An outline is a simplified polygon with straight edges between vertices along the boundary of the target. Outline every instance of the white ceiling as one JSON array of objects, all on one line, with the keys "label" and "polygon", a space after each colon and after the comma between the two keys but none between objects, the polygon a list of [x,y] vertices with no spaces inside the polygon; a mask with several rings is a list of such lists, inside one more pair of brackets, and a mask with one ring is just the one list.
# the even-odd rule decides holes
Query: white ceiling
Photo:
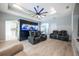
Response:
[{"label": "white ceiling", "polygon": [[[46,10],[48,12],[47,16],[51,15],[55,16],[59,16],[64,15],[67,13],[71,13],[73,9],[73,5],[75,4],[72,3],[19,3],[17,4],[29,10],[34,11],[33,7],[39,5],[41,9],[42,8],[45,8],[45,12]],[[55,14],[50,14],[51,12],[51,10],[49,9],[53,8],[57,11],[56,12]],[[69,6],[68,10],[67,8],[66,10],[66,6]]]},{"label": "white ceiling", "polygon": [[[24,12],[25,14],[24,15],[26,16],[26,13],[30,13],[28,14],[30,17],[32,12],[27,11],[29,10],[35,12],[34,8],[32,8],[38,5],[40,8],[45,8],[45,12],[46,10],[48,12],[46,17],[43,17],[46,19],[47,18],[51,19],[49,18],[53,17],[54,18],[61,17],[71,14],[74,6],[76,4],[72,3],[16,3],[17,5],[18,5],[24,8],[26,12]],[[53,8],[57,11],[56,12],[55,14],[50,14],[51,12],[51,8]],[[11,7],[12,7],[12,4],[15,4],[15,3],[9,3],[10,4],[11,4]],[[66,6],[70,6],[69,7],[67,10]],[[14,9],[16,9],[15,7]],[[21,13],[20,11],[19,13]],[[18,11],[18,10],[17,9],[17,11]],[[44,18],[42,18],[42,19],[43,19]],[[45,20],[45,21],[46,21],[47,20]]]}]

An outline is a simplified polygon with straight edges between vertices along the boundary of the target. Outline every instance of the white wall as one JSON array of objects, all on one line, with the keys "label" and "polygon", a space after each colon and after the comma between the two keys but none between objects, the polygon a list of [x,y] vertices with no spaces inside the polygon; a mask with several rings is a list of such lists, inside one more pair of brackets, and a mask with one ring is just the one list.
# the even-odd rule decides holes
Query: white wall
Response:
[{"label": "white wall", "polygon": [[[6,21],[10,21],[13,20],[11,21],[15,20],[15,21],[19,19],[24,19],[30,21],[37,22],[39,22],[31,19],[29,19],[25,18],[11,14],[2,12],[0,12],[0,41],[5,40],[6,35],[5,34],[5,23]],[[40,27],[40,26],[39,25],[39,27]]]},{"label": "white wall", "polygon": [[74,10],[72,22],[73,20],[73,22],[72,26],[73,24],[73,29],[72,27],[73,31],[73,37],[72,35],[73,39],[79,38],[78,37],[78,26],[79,14],[79,4],[76,4]]},{"label": "white wall", "polygon": [[[51,23],[49,23],[51,28],[50,30],[53,30],[54,28],[55,27],[56,30],[68,30],[68,32],[70,33],[71,30],[71,16],[64,16],[65,17],[57,18],[57,19],[53,19],[53,21]],[[55,25],[55,26],[54,25]],[[53,26],[54,26],[54,27]],[[51,32],[50,33],[51,33]]]},{"label": "white wall", "polygon": [[79,14],[79,4],[76,4],[74,10],[73,14],[72,18],[73,16],[72,21],[72,45],[74,53],[74,55],[79,55],[79,42],[75,39],[79,39],[78,32],[78,28],[79,24],[78,26]]},{"label": "white wall", "polygon": [[74,14],[73,19],[73,24],[71,25],[73,25],[72,38],[72,44],[74,55],[79,55],[78,53],[79,49],[79,41],[78,43],[76,39],[78,38],[78,34],[77,36],[78,32],[78,18],[79,16]]},{"label": "white wall", "polygon": [[78,21],[79,15],[74,15],[73,18],[73,36],[72,34],[73,39],[79,38],[78,37]]},{"label": "white wall", "polygon": [[0,42],[4,41],[6,38],[6,34],[5,30],[6,32],[5,28],[6,30],[5,26],[5,22],[11,20],[15,20],[19,18],[18,16],[13,16],[15,15],[8,14],[1,12],[0,13]]},{"label": "white wall", "polygon": [[2,14],[0,12],[0,42],[4,41],[5,39],[5,21],[2,17]]},{"label": "white wall", "polygon": [[[44,23],[48,23],[49,24],[49,34],[52,33],[53,30],[59,30],[60,31],[60,30],[67,30],[69,35],[70,35],[70,38],[71,38],[71,34],[72,34],[72,26],[71,26],[71,14],[67,14],[68,15],[62,16],[62,17],[57,17],[57,18],[49,17],[46,19],[46,18],[42,20],[45,20]],[[46,20],[48,20],[47,22]],[[45,21],[46,21],[46,22]],[[43,23],[43,22],[42,22]]]}]

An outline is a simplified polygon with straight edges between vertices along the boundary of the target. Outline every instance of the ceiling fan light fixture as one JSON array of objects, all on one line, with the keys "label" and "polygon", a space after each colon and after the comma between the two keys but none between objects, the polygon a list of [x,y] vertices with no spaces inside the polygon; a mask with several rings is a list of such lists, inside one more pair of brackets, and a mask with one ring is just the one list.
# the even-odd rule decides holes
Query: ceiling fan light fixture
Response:
[{"label": "ceiling fan light fixture", "polygon": [[46,16],[42,16],[40,17],[44,17]]},{"label": "ceiling fan light fixture", "polygon": [[39,14],[38,16],[37,14],[37,18],[40,18]]},{"label": "ceiling fan light fixture", "polygon": [[[41,18],[45,17],[46,16],[46,13],[48,13],[47,10],[46,12],[44,8],[39,8],[39,6],[35,6],[37,7],[34,7],[35,13],[37,18]],[[45,15],[45,16],[44,16],[44,15]]]}]

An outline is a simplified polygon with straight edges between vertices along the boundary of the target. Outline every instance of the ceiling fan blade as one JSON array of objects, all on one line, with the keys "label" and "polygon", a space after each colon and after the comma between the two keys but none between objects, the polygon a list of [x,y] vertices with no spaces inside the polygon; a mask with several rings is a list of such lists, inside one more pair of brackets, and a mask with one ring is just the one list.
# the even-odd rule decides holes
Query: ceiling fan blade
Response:
[{"label": "ceiling fan blade", "polygon": [[42,12],[41,15],[44,14],[49,13],[47,12]]},{"label": "ceiling fan blade", "polygon": [[37,10],[34,6],[34,8],[37,14],[39,12]]},{"label": "ceiling fan blade", "polygon": [[45,9],[43,8],[38,12],[40,13]]}]

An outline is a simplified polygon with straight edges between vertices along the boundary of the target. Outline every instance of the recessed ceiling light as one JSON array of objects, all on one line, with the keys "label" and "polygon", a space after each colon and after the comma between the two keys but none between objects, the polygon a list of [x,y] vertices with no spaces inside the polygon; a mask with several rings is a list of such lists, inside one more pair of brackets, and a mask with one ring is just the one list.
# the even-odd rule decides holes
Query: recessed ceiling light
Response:
[{"label": "recessed ceiling light", "polygon": [[50,14],[55,14],[56,12],[55,8],[51,8],[50,10]]},{"label": "recessed ceiling light", "polygon": [[17,8],[21,10],[23,10],[21,7],[16,4],[13,4],[13,7]]}]

